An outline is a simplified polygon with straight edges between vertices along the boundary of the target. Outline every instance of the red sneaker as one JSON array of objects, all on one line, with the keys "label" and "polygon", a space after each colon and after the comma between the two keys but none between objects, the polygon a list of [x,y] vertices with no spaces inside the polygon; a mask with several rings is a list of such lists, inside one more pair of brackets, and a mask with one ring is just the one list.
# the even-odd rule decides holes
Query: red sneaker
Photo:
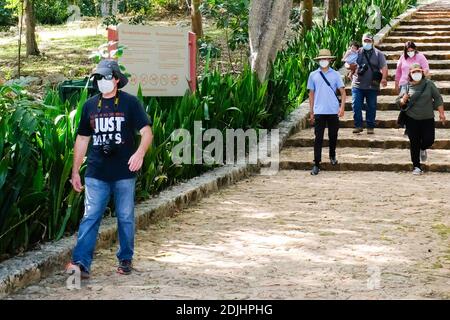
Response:
[{"label": "red sneaker", "polygon": [[130,274],[133,268],[132,267],[132,261],[128,260],[121,260],[117,269],[117,271],[119,274],[128,275]]}]

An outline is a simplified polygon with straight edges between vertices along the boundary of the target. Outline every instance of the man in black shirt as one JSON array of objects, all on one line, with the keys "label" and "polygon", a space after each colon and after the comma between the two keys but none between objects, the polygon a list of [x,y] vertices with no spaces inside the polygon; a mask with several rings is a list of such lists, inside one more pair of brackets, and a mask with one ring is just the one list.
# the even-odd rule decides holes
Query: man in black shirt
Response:
[{"label": "man in black shirt", "polygon": [[[136,97],[120,90],[128,81],[121,71],[116,61],[112,60],[103,60],[98,65],[93,75],[94,82],[102,93],[87,100],[83,107],[74,148],[74,160],[71,182],[75,191],[80,192],[84,189],[82,185],[79,170],[88,149],[87,166],[85,177],[85,212],[79,228],[77,243],[74,249],[71,262],[67,268],[68,272],[80,272],[83,278],[88,278],[101,220],[112,193],[114,200],[117,219],[120,245],[117,255],[119,261],[118,272],[122,274],[129,274],[132,269],[132,261],[134,249],[134,201],[136,173],[142,166],[144,157],[153,139],[151,127],[152,123],[139,101]],[[136,151],[135,135],[137,131],[141,134],[141,141]]]}]

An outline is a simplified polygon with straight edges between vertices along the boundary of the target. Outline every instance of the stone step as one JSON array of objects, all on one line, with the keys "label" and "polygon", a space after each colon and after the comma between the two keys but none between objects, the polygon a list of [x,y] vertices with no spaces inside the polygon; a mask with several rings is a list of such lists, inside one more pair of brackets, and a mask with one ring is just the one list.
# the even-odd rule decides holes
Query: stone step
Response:
[{"label": "stone step", "polygon": [[419,19],[415,18],[413,19],[407,20],[400,22],[400,25],[404,26],[425,25],[446,25],[450,24],[450,18],[437,18],[423,19]]},{"label": "stone step", "polygon": [[[353,128],[342,128],[339,130],[338,143],[338,147],[342,148],[346,147],[363,148],[382,148],[386,149],[397,148],[402,149],[409,148],[409,141],[407,137],[403,135],[405,129],[376,129],[374,135],[369,135],[364,132],[360,134],[356,134],[352,133]],[[284,145],[286,147],[314,147],[314,129],[311,128],[303,130],[289,138]],[[436,139],[432,149],[450,149],[450,130],[444,129],[436,129]],[[324,141],[324,147],[329,147],[329,142],[327,132],[325,132]]]},{"label": "stone step", "polygon": [[436,2],[429,4],[425,6],[420,9],[420,12],[434,12],[438,11],[439,12],[444,11],[446,12],[450,10],[450,5],[449,3],[443,3],[443,1],[445,2],[445,0],[442,1]]},{"label": "stone step", "polygon": [[[435,85],[439,88],[439,90],[442,95],[449,95],[450,93],[450,81],[434,81]],[[391,95],[393,96],[398,95],[397,94],[394,87],[395,85],[393,81],[389,81],[387,87],[385,88],[381,88],[380,95]],[[347,88],[346,86],[346,91],[347,95],[351,95],[351,89],[349,85]]]},{"label": "stone step", "polygon": [[449,12],[439,11],[425,12],[419,11],[411,15],[411,18],[414,19],[431,19],[429,18],[436,19],[442,19],[440,18],[446,19],[450,18],[450,14]]},{"label": "stone step", "polygon": [[[384,111],[395,111],[399,109],[395,103],[396,96],[386,96],[380,95],[382,96],[378,96],[377,103],[378,101],[377,110]],[[450,110],[450,96],[448,95],[443,95],[444,103],[444,107],[446,110]],[[346,106],[346,110],[352,110],[351,105],[351,100],[352,100],[351,96],[347,96]]]},{"label": "stone step", "polygon": [[426,25],[419,23],[416,25],[400,25],[395,28],[394,31],[450,31],[450,23],[445,24],[433,25]]},{"label": "stone step", "polygon": [[[399,110],[391,110],[387,111],[381,110],[377,107],[376,126],[378,128],[397,128],[397,119],[399,114]],[[343,118],[341,118],[340,123],[340,128],[354,128],[353,112],[349,109],[345,114]],[[446,121],[443,125],[439,120],[439,114],[435,111],[435,124],[436,128],[445,129],[450,129],[450,121]],[[450,112],[446,111],[446,119],[450,120]],[[363,118],[365,113],[363,110]]]},{"label": "stone step", "polygon": [[398,36],[390,35],[386,38],[385,38],[383,42],[384,44],[389,43],[403,43],[403,44],[408,41],[412,41],[416,43],[432,43],[436,45],[448,43],[450,40],[450,36],[446,35],[447,36],[411,36],[413,35],[405,36]]},{"label": "stone step", "polygon": [[[417,47],[418,50],[423,51],[450,51],[450,42],[444,43],[425,43],[421,42],[423,43],[415,43]],[[376,47],[385,53],[391,51],[396,51],[403,52],[404,46],[405,41],[392,42],[390,38],[389,37],[386,41]]]},{"label": "stone step", "polygon": [[[431,70],[430,72],[431,80],[436,81],[450,81],[450,70],[448,69],[444,70]],[[388,80],[390,81],[394,81],[395,79],[395,77],[396,69],[390,69],[389,71]]]},{"label": "stone step", "polygon": [[[411,171],[412,167],[409,149],[393,149],[371,148],[337,148],[337,157],[339,164],[335,166],[331,165],[328,160],[328,152],[324,150],[322,154],[323,163],[321,165],[322,170],[337,171]],[[302,148],[294,147],[290,147],[282,150],[280,154],[280,169],[285,170],[310,170],[312,166],[314,155],[313,148],[309,147]],[[450,150],[438,149],[428,150],[428,159],[426,163],[422,165],[422,169],[426,171],[439,172],[450,172]]]},{"label": "stone step", "polygon": [[[434,60],[450,60],[450,50],[441,51],[437,50],[424,51],[419,48],[420,51],[426,56],[429,61]],[[399,49],[391,51],[387,50],[382,51],[386,56],[387,60],[398,60],[401,54],[402,55],[404,50]],[[403,49],[403,45],[402,48]]]},{"label": "stone step", "polygon": [[417,37],[432,36],[430,37],[441,36],[448,36],[450,30],[443,30],[439,31],[433,30],[403,30],[399,31],[395,30],[389,33],[389,36],[404,37],[410,37],[412,36]]},{"label": "stone step", "polygon": [[[429,62],[430,68],[432,71],[436,69],[437,69],[436,72],[440,72],[441,69],[450,69],[450,60],[430,60]],[[389,60],[388,63],[388,68],[391,69],[396,69],[398,61],[399,60]]]},{"label": "stone step", "polygon": [[448,11],[450,8],[450,7],[445,6],[445,9],[444,7],[440,8],[436,8],[431,6],[426,6],[420,9],[421,10],[416,11],[416,15],[418,12],[419,14],[434,13],[448,13]]}]

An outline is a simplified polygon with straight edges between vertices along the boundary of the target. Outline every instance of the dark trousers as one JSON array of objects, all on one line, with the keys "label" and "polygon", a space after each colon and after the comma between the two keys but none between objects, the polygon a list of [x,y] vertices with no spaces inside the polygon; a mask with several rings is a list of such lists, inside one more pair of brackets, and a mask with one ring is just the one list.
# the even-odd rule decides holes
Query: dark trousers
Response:
[{"label": "dark trousers", "polygon": [[433,145],[435,138],[435,123],[434,119],[418,120],[412,119],[414,118],[407,117],[406,122],[406,127],[408,135],[410,142],[410,148],[411,158],[414,167],[421,168],[420,161],[420,150],[425,150],[429,148]]},{"label": "dark trousers", "polygon": [[315,121],[314,125],[315,129],[314,155],[314,163],[319,166],[321,160],[323,141],[325,128],[328,127],[329,149],[329,157],[336,157],[336,149],[339,127],[339,119],[338,115],[315,115]]}]

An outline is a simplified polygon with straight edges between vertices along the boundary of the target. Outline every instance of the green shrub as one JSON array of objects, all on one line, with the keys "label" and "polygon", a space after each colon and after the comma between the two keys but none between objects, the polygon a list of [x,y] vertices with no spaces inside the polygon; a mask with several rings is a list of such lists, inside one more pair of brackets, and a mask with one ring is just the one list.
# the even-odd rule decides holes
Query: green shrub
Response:
[{"label": "green shrub", "polygon": [[153,6],[152,1],[148,0],[123,0],[119,2],[118,7],[120,13],[127,14],[137,14],[150,15],[153,11]]},{"label": "green shrub", "polygon": [[35,15],[37,21],[42,24],[56,25],[65,23],[70,15],[68,11],[68,7],[69,5],[68,0],[41,0],[37,1],[34,1]]},{"label": "green shrub", "polygon": [[17,22],[17,18],[14,14],[14,12],[12,9],[6,8],[7,2],[6,4],[6,0],[0,0],[0,29],[6,29],[11,26],[16,24]]},{"label": "green shrub", "polygon": [[229,48],[234,51],[238,48],[248,44],[248,26],[249,8],[250,0],[236,0],[232,1],[220,0],[209,0],[203,2],[200,9],[204,16],[215,19],[217,28],[225,29],[226,33],[225,35]]},{"label": "green shrub", "polygon": [[212,58],[218,58],[221,56],[221,52],[220,48],[215,45],[212,41],[211,38],[205,36],[205,37],[202,38],[198,40],[198,44],[199,52],[201,57],[207,57],[208,55]]},{"label": "green shrub", "polygon": [[80,10],[82,16],[86,16],[93,17],[98,16],[100,13],[100,6],[98,1],[92,0],[78,0],[75,4],[79,6]]}]

